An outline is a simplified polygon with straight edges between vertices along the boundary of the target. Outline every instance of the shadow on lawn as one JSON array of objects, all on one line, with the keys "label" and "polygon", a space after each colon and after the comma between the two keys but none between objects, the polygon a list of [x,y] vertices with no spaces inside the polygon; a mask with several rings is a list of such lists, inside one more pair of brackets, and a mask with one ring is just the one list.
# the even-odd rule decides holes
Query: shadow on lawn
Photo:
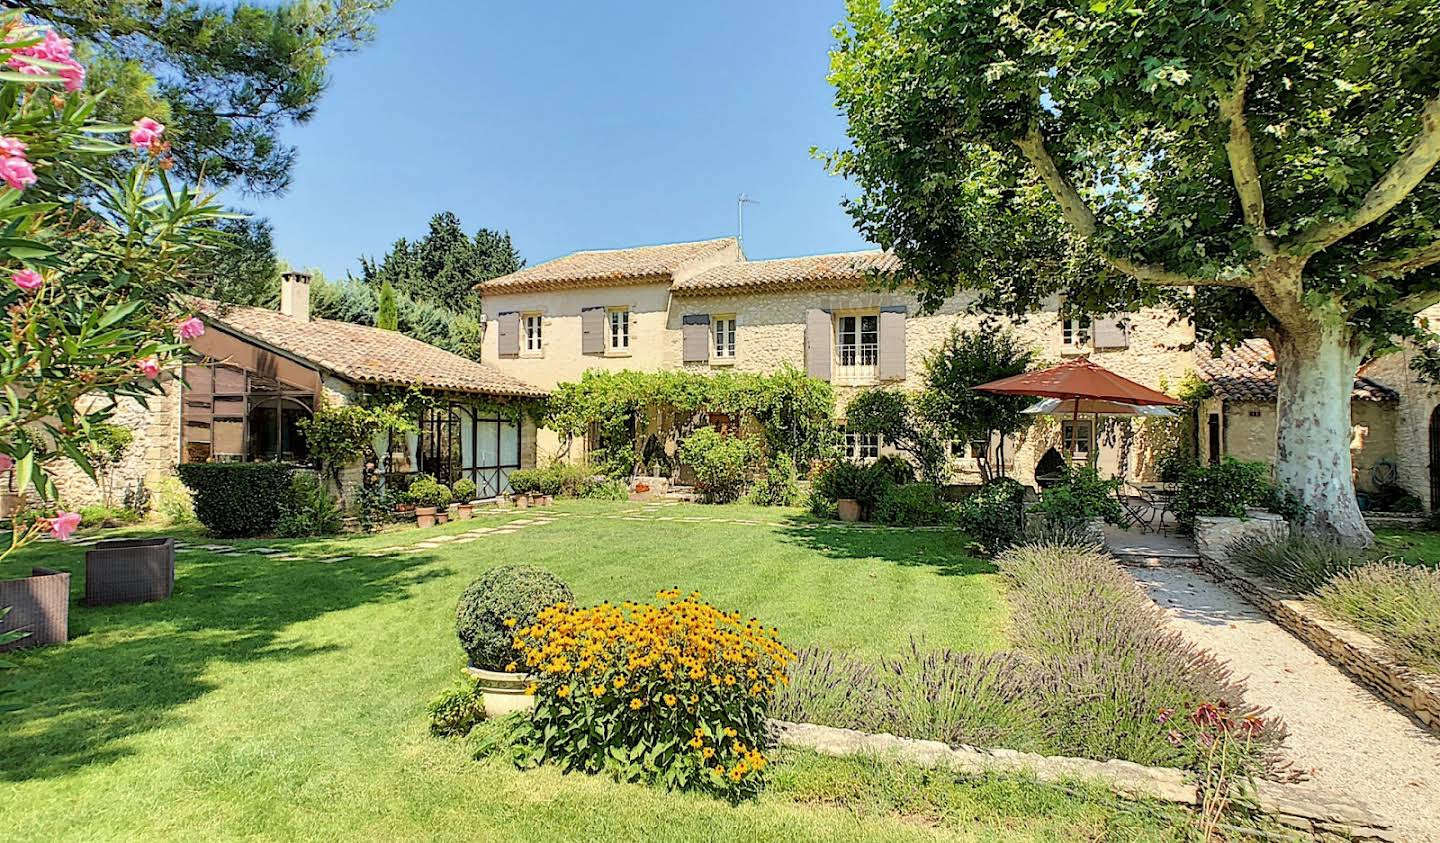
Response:
[{"label": "shadow on lawn", "polygon": [[280,642],[289,626],[332,612],[375,602],[403,600],[412,586],[454,572],[435,567],[431,556],[355,557],[343,563],[285,562],[253,556],[227,558],[196,554],[179,556],[174,597],[164,602],[92,609],[83,606],[83,550],[71,547],[45,546],[23,554],[23,559],[5,566],[7,575],[38,564],[72,571],[70,643],[18,653],[18,666],[4,681],[16,691],[9,700],[22,709],[2,716],[6,738],[0,742],[0,782],[51,778],[88,765],[112,762],[128,753],[121,744],[127,737],[169,725],[175,707],[197,699],[215,687],[202,679],[213,664],[301,659],[335,649]]},{"label": "shadow on lawn", "polygon": [[779,524],[782,537],[787,541],[834,559],[876,558],[904,566],[923,566],[932,568],[941,575],[956,576],[996,573],[998,569],[988,561],[976,557],[968,548],[969,540],[963,533],[951,530],[937,531],[839,527],[800,518],[793,518]]}]

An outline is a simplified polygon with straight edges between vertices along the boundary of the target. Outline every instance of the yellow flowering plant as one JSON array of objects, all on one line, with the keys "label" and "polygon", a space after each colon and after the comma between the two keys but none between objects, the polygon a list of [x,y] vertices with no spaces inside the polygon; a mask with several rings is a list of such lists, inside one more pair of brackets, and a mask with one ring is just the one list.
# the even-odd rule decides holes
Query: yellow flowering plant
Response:
[{"label": "yellow flowering plant", "polygon": [[697,592],[685,596],[676,589],[659,592],[656,604],[631,603],[578,608],[562,604],[543,610],[534,623],[515,632],[516,657],[536,679],[530,690],[537,702],[517,757],[522,765],[557,763],[568,771],[609,772],[623,780],[656,782],[669,788],[704,790],[737,799],[757,793],[765,780],[766,712],[777,688],[787,682],[786,669],[796,656],[778,639],[778,631],[701,601]]}]

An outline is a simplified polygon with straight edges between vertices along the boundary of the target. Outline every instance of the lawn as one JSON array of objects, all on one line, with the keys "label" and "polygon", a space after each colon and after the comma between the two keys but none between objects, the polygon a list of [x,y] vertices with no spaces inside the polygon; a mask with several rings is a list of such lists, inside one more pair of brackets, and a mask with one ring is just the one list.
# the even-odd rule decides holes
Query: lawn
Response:
[{"label": "lawn", "polygon": [[[966,650],[1004,647],[1007,613],[1002,584],[987,563],[968,557],[957,533],[801,528],[798,513],[738,507],[671,506],[660,514],[674,521],[623,520],[631,505],[575,502],[556,506],[557,522],[414,553],[368,557],[353,554],[466,531],[476,522],[329,541],[263,542],[293,548],[302,561],[195,553],[180,555],[174,598],[163,603],[92,610],[77,604],[84,585],[75,577],[70,644],[23,653],[5,680],[24,709],[5,716],[5,740],[0,746],[0,829],[19,839],[190,839],[202,828],[208,838],[329,839],[858,840],[1115,838],[1167,839],[1173,817],[1086,791],[1069,791],[1016,779],[966,781],[884,765],[784,753],[767,794],[744,806],[545,770],[521,773],[499,761],[473,762],[462,743],[428,736],[423,704],[457,678],[463,659],[452,633],[454,602],[468,580],[492,564],[526,562],[548,568],[569,581],[581,603],[648,597],[661,587],[699,589],[708,600],[776,624],[792,646],[821,645],[873,655],[895,652],[913,635]],[[0,574],[17,576],[36,563],[83,572],[81,550],[49,543],[27,549],[7,562]],[[679,520],[722,516],[766,521],[748,525]],[[535,513],[513,513],[481,522],[500,525]],[[337,552],[354,556],[328,565],[317,560]]]},{"label": "lawn", "polygon": [[1375,530],[1376,544],[1375,548],[1378,554],[1402,560],[1410,564],[1432,567],[1440,566],[1440,532],[1392,527],[1380,527]]}]

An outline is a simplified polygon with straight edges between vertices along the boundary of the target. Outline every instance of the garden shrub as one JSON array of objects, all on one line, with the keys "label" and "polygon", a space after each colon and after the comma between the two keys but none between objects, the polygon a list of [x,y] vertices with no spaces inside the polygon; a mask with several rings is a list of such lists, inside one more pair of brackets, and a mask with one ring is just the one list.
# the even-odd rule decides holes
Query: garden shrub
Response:
[{"label": "garden shrub", "polygon": [[535,678],[536,705],[525,742],[531,748],[524,764],[555,763],[567,771],[608,772],[622,780],[652,782],[669,788],[703,790],[736,799],[757,793],[765,779],[768,706],[794,656],[770,629],[702,602],[697,594],[682,597],[676,589],[658,594],[658,604],[603,605],[581,609],[561,605],[541,612],[536,623],[517,631],[515,647]]},{"label": "garden shrub", "polygon": [[282,513],[282,506],[288,495],[292,467],[278,463],[211,462],[207,463],[184,463],[177,466],[177,473],[191,493],[196,517],[211,534],[220,537],[247,537],[273,533]]},{"label": "garden shrub", "polygon": [[603,479],[591,484],[585,489],[583,497],[590,499],[621,501],[629,500],[629,487],[624,481],[611,479]]},{"label": "garden shrub", "polygon": [[154,508],[167,526],[181,526],[195,523],[196,519],[191,493],[176,477],[163,477],[155,484],[153,494]]},{"label": "garden shrub", "polygon": [[343,523],[343,514],[337,502],[316,476],[307,472],[295,472],[292,477],[275,530],[276,535],[287,537],[307,537],[335,535],[341,531]]},{"label": "garden shrub", "polygon": [[420,474],[411,484],[405,494],[406,500],[418,508],[431,507],[442,509],[448,506],[452,500],[452,495],[449,489],[429,474]]},{"label": "garden shrub", "polygon": [[694,470],[697,487],[707,503],[727,503],[736,501],[743,492],[757,455],[753,443],[744,438],[722,434],[711,427],[696,429],[680,446],[680,459]]},{"label": "garden shrub", "polygon": [[792,459],[786,454],[779,454],[770,462],[761,478],[752,488],[748,496],[749,503],[764,506],[794,506],[799,502],[801,493],[798,483],[798,475]]},{"label": "garden shrub", "polygon": [[879,457],[869,464],[868,469],[884,477],[894,484],[908,484],[916,481],[916,471],[914,465],[904,458],[894,454],[887,454]]},{"label": "garden shrub", "polygon": [[1022,504],[1026,490],[1024,485],[1010,478],[996,478],[983,485],[977,492],[960,502],[955,511],[956,525],[966,533],[981,552],[993,555],[1015,543],[1020,537],[1022,526]]},{"label": "garden shrub", "polygon": [[591,488],[605,480],[600,478],[588,462],[569,463],[557,461],[551,463],[547,469],[553,476],[556,487],[555,495],[570,498],[586,497]]},{"label": "garden shrub", "polygon": [[452,486],[452,491],[453,499],[463,503],[467,503],[474,499],[477,492],[477,486],[473,481],[467,478],[463,478],[456,481]]},{"label": "garden shrub", "polygon": [[1315,591],[1335,577],[1369,561],[1369,557],[1363,550],[1349,547],[1331,539],[1308,536],[1296,533],[1278,540],[1265,540],[1253,536],[1241,538],[1232,544],[1228,551],[1232,559],[1248,571],[1287,588],[1306,593]]},{"label": "garden shrub", "polygon": [[938,488],[928,483],[911,483],[903,485],[891,485],[886,487],[875,507],[873,517],[875,521],[881,524],[893,526],[937,526],[953,523],[954,511],[942,498]]},{"label": "garden shrub", "polygon": [[1125,526],[1125,512],[1116,495],[1123,481],[1118,478],[1102,479],[1095,468],[1087,466],[1069,466],[1062,473],[1058,482],[1042,491],[1040,500],[1030,511],[1039,517],[1047,530],[1079,530],[1091,519],[1100,518],[1117,526]]},{"label": "garden shrub", "polygon": [[444,691],[428,704],[427,711],[429,716],[431,733],[440,736],[466,736],[484,717],[483,702],[476,682],[467,677],[458,685]]},{"label": "garden shrub", "polygon": [[1277,502],[1277,493],[1269,481],[1269,467],[1260,462],[1243,462],[1226,456],[1219,464],[1204,466],[1193,466],[1185,475],[1170,508],[1183,528],[1192,529],[1197,517],[1205,516],[1243,517],[1248,509],[1268,506]]},{"label": "garden shrub", "polygon": [[91,505],[80,508],[81,526],[88,528],[109,528],[134,525],[140,522],[145,518],[143,513],[127,508],[102,505]]},{"label": "garden shrub", "polygon": [[543,471],[539,469],[517,469],[509,473],[508,479],[512,493],[517,495],[542,494],[541,489],[544,485]]},{"label": "garden shrub", "polygon": [[504,565],[489,570],[473,581],[462,594],[457,605],[456,626],[458,638],[472,665],[487,670],[510,670],[515,658],[512,646],[515,630],[532,624],[543,609],[561,603],[570,604],[574,598],[569,586],[549,571],[526,565]]},{"label": "garden shrub", "polygon": [[1393,561],[1384,561],[1356,567],[1339,575],[1319,590],[1318,599],[1323,606],[1389,646],[1401,660],[1421,670],[1440,675],[1440,571]]},{"label": "garden shrub", "polygon": [[892,482],[888,471],[844,460],[839,460],[821,467],[815,474],[812,485],[810,507],[812,512],[821,518],[833,514],[836,501],[843,499],[855,499],[865,511],[871,511]]}]

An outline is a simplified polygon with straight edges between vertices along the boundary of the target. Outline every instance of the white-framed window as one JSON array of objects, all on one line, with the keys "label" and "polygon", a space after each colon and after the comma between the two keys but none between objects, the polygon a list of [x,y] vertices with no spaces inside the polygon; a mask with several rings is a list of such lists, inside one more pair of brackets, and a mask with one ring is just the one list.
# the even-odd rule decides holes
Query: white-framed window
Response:
[{"label": "white-framed window", "polygon": [[733,361],[736,355],[736,317],[731,315],[713,317],[712,322],[712,345],[711,354],[712,360],[725,361]]},{"label": "white-framed window", "polygon": [[612,353],[628,353],[630,344],[630,310],[625,307],[613,307],[607,309],[607,349]]},{"label": "white-framed window", "polygon": [[877,379],[879,374],[879,312],[839,314],[836,318],[836,358],[838,366],[837,380],[843,383],[863,383]]},{"label": "white-framed window", "polygon": [[1080,317],[1061,320],[1061,342],[1064,347],[1076,347],[1083,346],[1089,343],[1091,330],[1091,321],[1089,317]]},{"label": "white-framed window", "polygon": [[879,434],[865,434],[846,431],[845,436],[845,452],[848,459],[855,461],[860,461],[876,459],[879,455]]},{"label": "white-framed window", "polygon": [[1089,419],[1062,420],[1062,445],[1065,452],[1073,457],[1080,458],[1088,458],[1094,449],[1095,440],[1094,421]]},{"label": "white-framed window", "polygon": [[527,313],[522,315],[523,349],[527,354],[540,354],[543,349],[543,316],[539,313]]},{"label": "white-framed window", "polygon": [[948,440],[948,447],[949,455],[953,458],[961,459],[965,458],[967,451],[967,443],[962,440],[952,440]]}]

